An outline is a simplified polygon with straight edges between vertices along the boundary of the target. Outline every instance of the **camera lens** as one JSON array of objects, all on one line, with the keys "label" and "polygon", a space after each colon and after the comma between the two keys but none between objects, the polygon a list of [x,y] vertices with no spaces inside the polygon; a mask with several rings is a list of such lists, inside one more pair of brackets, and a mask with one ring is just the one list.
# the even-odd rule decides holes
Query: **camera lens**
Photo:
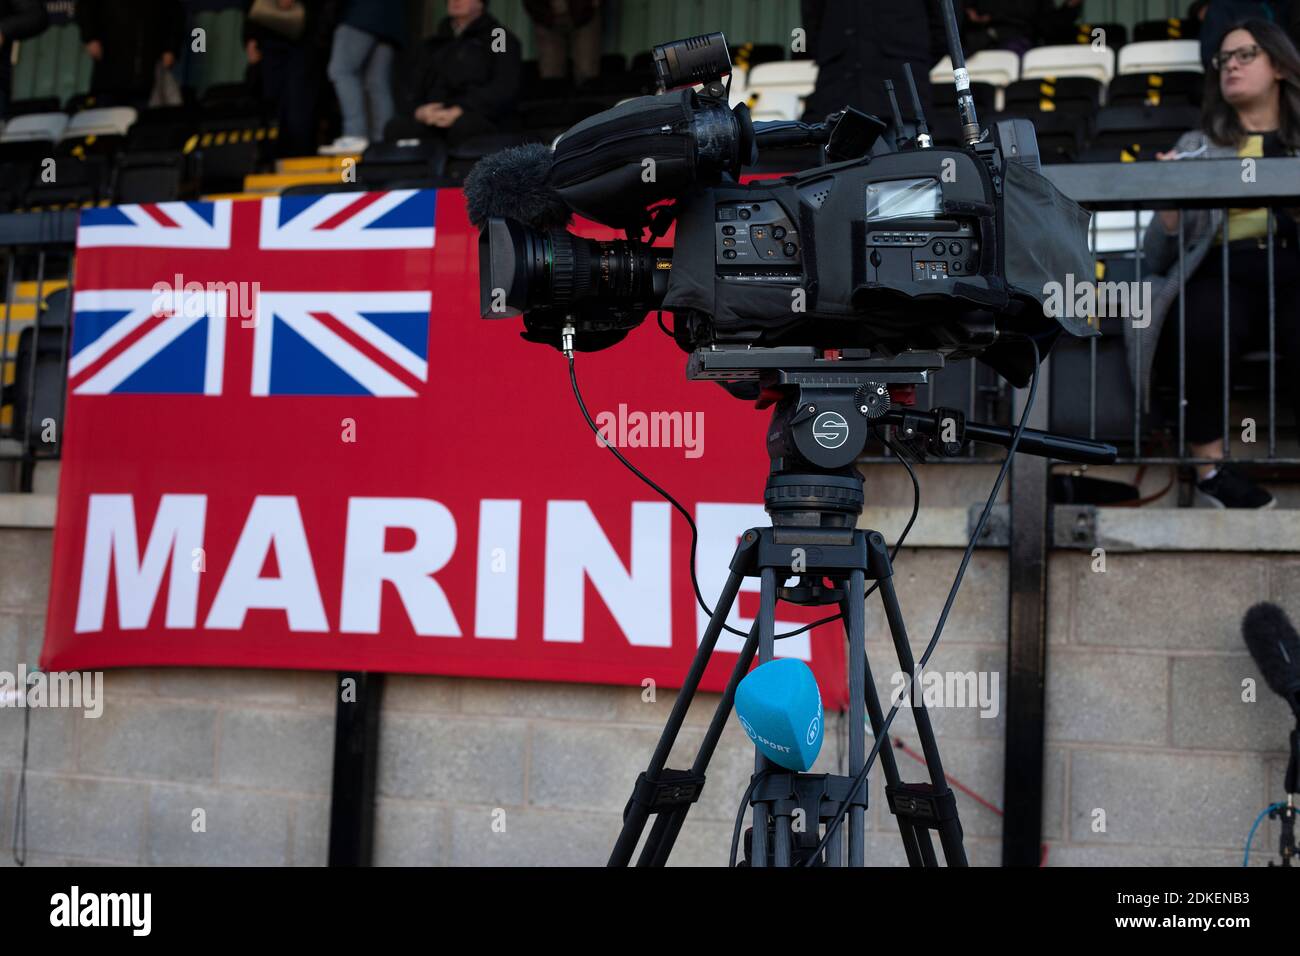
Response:
[{"label": "camera lens", "polygon": [[602,306],[630,308],[641,304],[653,309],[666,293],[672,251],[626,240],[600,241],[583,238],[563,230],[537,231],[510,220],[492,219],[480,237],[480,275],[481,315],[485,318],[511,317],[533,308],[579,305],[599,299]]}]

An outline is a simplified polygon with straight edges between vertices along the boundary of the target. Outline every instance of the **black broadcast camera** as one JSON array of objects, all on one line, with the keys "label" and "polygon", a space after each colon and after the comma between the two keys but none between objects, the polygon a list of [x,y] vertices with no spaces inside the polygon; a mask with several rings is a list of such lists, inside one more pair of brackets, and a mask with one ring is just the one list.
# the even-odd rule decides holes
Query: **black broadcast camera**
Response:
[{"label": "black broadcast camera", "polygon": [[[888,357],[910,350],[932,350],[953,359],[976,355],[1018,386],[1025,384],[1034,367],[1032,337],[1043,356],[1063,329],[1075,335],[1093,334],[1084,320],[1047,316],[1043,308],[1047,284],[1093,272],[1087,241],[1088,214],[1040,175],[1035,131],[1027,120],[1002,120],[985,134],[978,125],[953,22],[950,26],[964,147],[934,147],[910,73],[906,74],[917,116],[916,132],[907,138],[896,104],[892,147],[883,121],[847,107],[821,123],[751,122],[746,106],[728,107],[730,59],[722,33],[671,42],[654,50],[661,95],[638,97],[594,116],[559,135],[552,149],[538,145],[507,150],[481,161],[465,183],[471,221],[483,228],[480,243],[481,314],[485,318],[524,317],[526,339],[589,351],[615,344],[656,308],[673,312],[674,337],[683,349],[796,346]],[[817,147],[822,165],[775,178],[740,184],[739,176],[764,150]],[[564,229],[573,213],[626,232],[627,240],[599,241],[578,237]],[[676,223],[673,248],[651,245]]]}]

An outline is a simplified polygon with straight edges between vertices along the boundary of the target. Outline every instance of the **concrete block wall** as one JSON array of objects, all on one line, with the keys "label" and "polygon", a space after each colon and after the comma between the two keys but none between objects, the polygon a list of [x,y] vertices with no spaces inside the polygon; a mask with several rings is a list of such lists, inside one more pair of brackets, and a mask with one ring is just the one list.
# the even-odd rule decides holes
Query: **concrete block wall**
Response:
[{"label": "concrete block wall", "polygon": [[[1260,681],[1257,703],[1241,702],[1241,681],[1257,676],[1240,638],[1240,614],[1255,600],[1275,599],[1300,620],[1300,558],[1293,555],[1140,553],[1108,555],[1105,573],[1093,571],[1089,553],[1057,551],[1050,560],[1048,728],[1044,831],[1049,865],[1237,865],[1254,814],[1279,795],[1290,715]],[[27,790],[29,863],[321,865],[326,861],[335,692],[333,673],[150,669],[108,672],[104,715],[90,720],[73,711],[32,710]],[[602,864],[611,848],[631,786],[646,763],[673,702],[672,690],[645,701],[640,688],[391,675],[386,681],[378,771],[375,861],[395,865]],[[997,712],[983,717],[976,705],[932,710],[946,771],[955,783],[972,864],[999,864],[1005,720],[1006,555],[992,548],[977,552],[929,671],[998,675]],[[50,531],[38,528],[0,528],[0,670],[38,659],[46,603]],[[733,720],[713,761],[707,788],[678,840],[674,864],[722,865],[727,857],[737,805],[752,769],[752,750]],[[927,644],[961,554],[955,548],[910,547],[898,561],[896,581],[915,655]],[[0,865],[9,864],[24,714],[0,708]],[[905,863],[877,772],[872,782],[867,858],[880,866]],[[892,692],[895,660],[874,598],[867,615],[874,681],[884,698]],[[893,724],[903,779],[923,779],[914,724],[905,708]],[[670,766],[688,766],[718,696],[700,695]],[[831,714],[818,771],[842,770],[848,730],[842,715]],[[1256,862],[1263,863],[1277,842],[1276,825],[1265,824],[1255,840]],[[195,811],[202,809],[207,832],[194,833]]]}]

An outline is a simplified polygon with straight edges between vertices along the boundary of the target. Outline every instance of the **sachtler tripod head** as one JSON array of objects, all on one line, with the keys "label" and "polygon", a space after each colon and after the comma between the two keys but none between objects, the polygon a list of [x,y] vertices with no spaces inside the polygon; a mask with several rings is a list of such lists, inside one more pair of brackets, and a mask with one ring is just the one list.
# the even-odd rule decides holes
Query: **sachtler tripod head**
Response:
[{"label": "sachtler tripod head", "polygon": [[[923,411],[912,408],[916,385],[928,383],[932,374],[945,366],[942,353],[910,350],[891,357],[875,357],[867,350],[844,350],[820,353],[810,348],[773,348],[760,350],[734,349],[697,350],[688,361],[688,378],[729,382],[756,381],[760,389],[756,407],[775,409],[766,440],[774,474],[790,472],[844,472],[861,455],[874,426],[892,426],[901,442],[915,456],[955,457],[971,440],[1010,448],[1014,430],[968,421],[962,411],[944,408]],[[1112,464],[1118,453],[1113,445],[1024,428],[1017,452],[1079,463]]]}]

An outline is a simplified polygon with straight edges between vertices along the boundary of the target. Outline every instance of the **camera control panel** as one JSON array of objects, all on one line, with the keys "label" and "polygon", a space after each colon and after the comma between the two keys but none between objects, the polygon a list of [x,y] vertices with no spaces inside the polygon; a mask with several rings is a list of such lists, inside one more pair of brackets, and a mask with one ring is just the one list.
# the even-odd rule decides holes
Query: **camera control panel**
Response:
[{"label": "camera control panel", "polygon": [[724,202],[717,205],[715,211],[715,260],[721,279],[737,281],[798,281],[802,273],[800,238],[792,221],[778,201],[769,200],[753,202]]}]

